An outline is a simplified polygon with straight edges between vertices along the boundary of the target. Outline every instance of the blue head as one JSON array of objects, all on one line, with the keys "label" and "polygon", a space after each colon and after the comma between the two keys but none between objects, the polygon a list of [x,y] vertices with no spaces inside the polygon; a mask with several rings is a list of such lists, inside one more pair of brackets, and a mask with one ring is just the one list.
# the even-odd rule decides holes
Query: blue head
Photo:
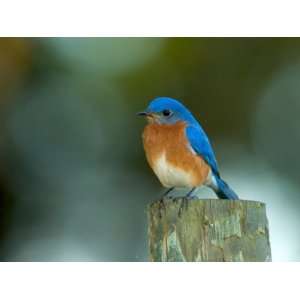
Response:
[{"label": "blue head", "polygon": [[161,124],[173,124],[178,122],[183,121],[191,125],[197,123],[190,111],[181,103],[177,100],[171,98],[165,97],[158,97],[151,101],[149,105],[145,111],[139,113],[137,115],[146,116],[149,122]]}]

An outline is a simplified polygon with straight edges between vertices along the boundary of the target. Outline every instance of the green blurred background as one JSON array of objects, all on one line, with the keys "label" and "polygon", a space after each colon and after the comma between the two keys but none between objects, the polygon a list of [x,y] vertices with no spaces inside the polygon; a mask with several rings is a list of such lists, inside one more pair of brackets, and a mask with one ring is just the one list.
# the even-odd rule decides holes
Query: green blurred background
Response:
[{"label": "green blurred background", "polygon": [[[0,219],[0,261],[146,261],[147,257],[146,205],[159,197],[163,189],[147,165],[142,148],[141,137],[144,121],[136,117],[135,113],[145,108],[151,99],[158,96],[168,96],[182,100],[194,113],[208,134],[215,150],[222,175],[242,198],[267,202],[273,261],[300,261],[300,198],[299,194],[300,166],[299,156],[300,144],[300,39],[280,38],[31,38],[0,38],[0,188],[1,196]],[[205,188],[199,190],[199,197],[215,197],[211,191]]]}]

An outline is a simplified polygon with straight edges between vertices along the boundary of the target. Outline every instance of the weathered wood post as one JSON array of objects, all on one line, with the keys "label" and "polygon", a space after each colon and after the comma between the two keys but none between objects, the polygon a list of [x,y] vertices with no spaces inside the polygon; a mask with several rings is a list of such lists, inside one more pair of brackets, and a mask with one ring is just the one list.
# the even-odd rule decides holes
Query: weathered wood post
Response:
[{"label": "weathered wood post", "polygon": [[261,202],[241,200],[237,201],[223,200],[216,199],[210,200],[193,200],[189,201],[182,199],[168,199],[163,202],[159,201],[150,204],[148,208],[148,232],[150,255],[150,261],[224,261],[228,262],[235,261],[271,261],[271,252],[269,239],[268,222],[266,215],[265,204]]}]

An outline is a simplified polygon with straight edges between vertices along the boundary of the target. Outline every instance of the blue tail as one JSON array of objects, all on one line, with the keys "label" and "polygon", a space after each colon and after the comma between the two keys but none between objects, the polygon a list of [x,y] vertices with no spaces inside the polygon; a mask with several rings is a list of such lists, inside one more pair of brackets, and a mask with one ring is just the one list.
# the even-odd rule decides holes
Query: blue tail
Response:
[{"label": "blue tail", "polygon": [[214,177],[217,183],[217,187],[215,190],[216,195],[217,193],[218,198],[223,199],[238,200],[239,198],[237,194],[228,186],[228,184],[219,177],[217,176]]}]

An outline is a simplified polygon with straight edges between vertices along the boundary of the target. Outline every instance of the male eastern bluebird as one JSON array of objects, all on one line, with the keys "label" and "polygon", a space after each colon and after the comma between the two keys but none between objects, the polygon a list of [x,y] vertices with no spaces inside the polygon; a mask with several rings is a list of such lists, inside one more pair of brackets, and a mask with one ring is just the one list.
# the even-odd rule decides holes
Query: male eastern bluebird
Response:
[{"label": "male eastern bluebird", "polygon": [[180,102],[171,98],[164,97],[160,97],[153,100],[149,105],[146,110],[137,114],[147,118],[148,123],[143,132],[143,143],[148,163],[151,167],[163,186],[170,189],[163,195],[165,196],[173,189],[179,187],[190,188],[191,190],[187,195],[189,198],[197,187],[204,185],[212,188],[218,197],[222,199],[239,199],[237,195],[220,176],[216,159],[212,148],[205,132],[189,110]]}]

